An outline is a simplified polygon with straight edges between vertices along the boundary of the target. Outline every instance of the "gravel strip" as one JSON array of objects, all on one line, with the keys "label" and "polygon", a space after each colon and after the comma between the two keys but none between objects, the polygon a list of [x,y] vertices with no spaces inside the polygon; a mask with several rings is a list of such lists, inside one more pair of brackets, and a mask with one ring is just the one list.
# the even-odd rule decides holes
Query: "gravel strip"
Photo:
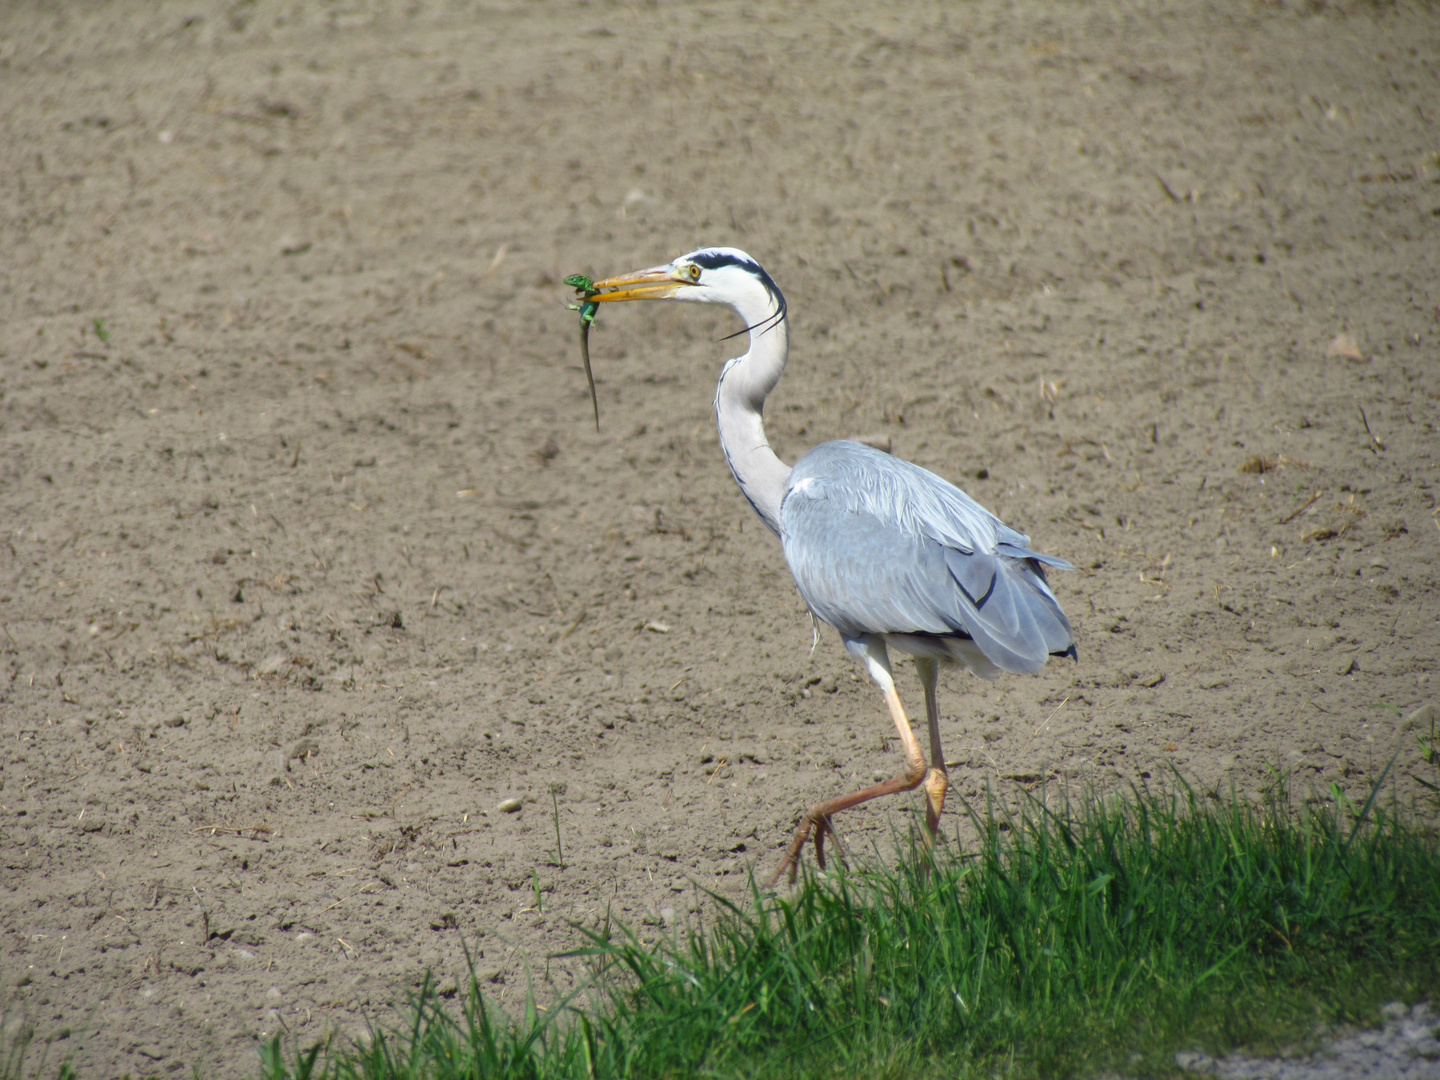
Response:
[{"label": "gravel strip", "polygon": [[1231,1080],[1431,1080],[1440,1080],[1440,1018],[1427,1002],[1409,1008],[1398,1002],[1383,1007],[1384,1025],[1381,1030],[1360,1032],[1331,1040],[1323,1049],[1303,1059],[1257,1059],[1234,1055],[1217,1059],[1201,1053],[1185,1052],[1176,1054],[1176,1062],[1185,1070]]}]

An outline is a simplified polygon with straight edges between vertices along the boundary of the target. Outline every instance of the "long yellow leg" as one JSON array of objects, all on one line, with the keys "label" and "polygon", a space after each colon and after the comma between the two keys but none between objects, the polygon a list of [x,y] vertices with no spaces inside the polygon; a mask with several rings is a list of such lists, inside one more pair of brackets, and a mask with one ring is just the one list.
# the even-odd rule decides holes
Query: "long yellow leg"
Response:
[{"label": "long yellow leg", "polygon": [[944,755],[940,739],[937,697],[938,663],[932,658],[917,657],[915,661],[917,673],[923,685],[930,742],[930,765],[925,780],[925,787],[927,799],[927,828],[931,838],[938,836],[939,822],[949,784]]},{"label": "long yellow leg", "polygon": [[[886,648],[882,638],[868,638],[851,649],[862,654],[871,676],[882,692],[905,751],[906,771],[902,774],[849,795],[818,804],[809,811],[800,826],[784,860],[768,884],[772,888],[787,871],[791,882],[795,881],[800,855],[813,828],[815,832],[814,844],[817,862],[821,868],[825,868],[824,839],[827,832],[834,835],[830,818],[833,814],[882,796],[913,789],[927,780],[926,761],[895,688]],[[939,804],[943,806],[944,792],[943,758],[940,758]],[[938,727],[932,710],[931,730],[932,746],[938,746]],[[937,825],[930,825],[928,813],[929,835],[934,835]],[[928,685],[933,699],[933,677]],[[927,783],[927,797],[931,789]]]}]

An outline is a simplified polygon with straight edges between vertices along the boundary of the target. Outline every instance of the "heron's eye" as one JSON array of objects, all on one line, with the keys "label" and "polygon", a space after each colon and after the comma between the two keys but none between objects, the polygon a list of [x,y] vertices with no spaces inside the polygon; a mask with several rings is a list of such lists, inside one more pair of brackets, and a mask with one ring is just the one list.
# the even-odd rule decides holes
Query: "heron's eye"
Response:
[{"label": "heron's eye", "polygon": [[698,281],[701,275],[701,268],[697,265],[692,264],[687,268],[686,272],[692,281]]}]

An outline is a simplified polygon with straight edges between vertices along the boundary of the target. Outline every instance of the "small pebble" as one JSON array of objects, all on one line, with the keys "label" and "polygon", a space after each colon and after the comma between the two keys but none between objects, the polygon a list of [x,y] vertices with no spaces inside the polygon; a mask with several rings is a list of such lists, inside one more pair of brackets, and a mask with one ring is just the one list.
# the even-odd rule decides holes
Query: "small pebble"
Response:
[{"label": "small pebble", "polygon": [[1400,729],[1406,731],[1415,730],[1426,731],[1433,725],[1440,723],[1440,702],[1430,702],[1414,710],[1405,716]]},{"label": "small pebble", "polygon": [[256,675],[272,674],[280,670],[286,663],[288,658],[284,653],[272,655],[260,664],[255,670]]},{"label": "small pebble", "polygon": [[520,799],[516,798],[508,798],[503,800],[497,805],[497,809],[503,813],[514,813],[520,811],[522,807],[522,803]]},{"label": "small pebble", "polygon": [[1176,1052],[1175,1057],[1176,1063],[1180,1068],[1190,1070],[1209,1070],[1213,1065],[1213,1059],[1204,1053],[1196,1052]]}]

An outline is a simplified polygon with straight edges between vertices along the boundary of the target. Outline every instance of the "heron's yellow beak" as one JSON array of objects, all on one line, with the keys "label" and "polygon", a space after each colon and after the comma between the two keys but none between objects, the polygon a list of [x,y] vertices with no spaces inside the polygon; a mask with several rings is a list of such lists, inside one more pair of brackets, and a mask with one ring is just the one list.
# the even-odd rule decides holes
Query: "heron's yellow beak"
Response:
[{"label": "heron's yellow beak", "polygon": [[593,286],[595,292],[586,297],[588,301],[597,303],[666,298],[680,288],[694,282],[679,278],[668,265],[620,275],[595,282]]}]

